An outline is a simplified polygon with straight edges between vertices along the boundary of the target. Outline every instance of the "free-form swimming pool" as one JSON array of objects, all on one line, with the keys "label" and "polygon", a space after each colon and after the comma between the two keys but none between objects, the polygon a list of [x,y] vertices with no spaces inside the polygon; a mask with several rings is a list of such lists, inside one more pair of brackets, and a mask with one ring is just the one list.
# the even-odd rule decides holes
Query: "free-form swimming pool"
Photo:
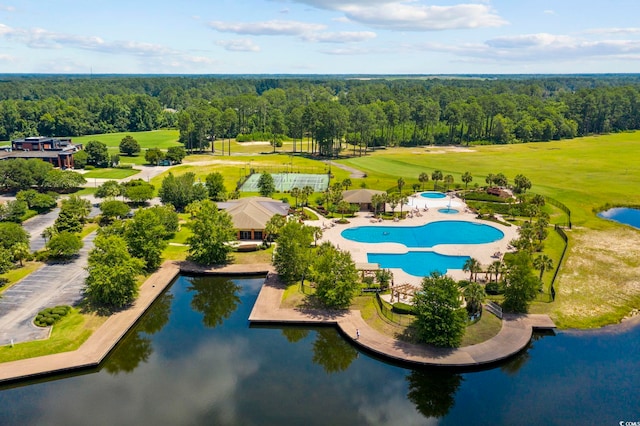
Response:
[{"label": "free-form swimming pool", "polygon": [[429,192],[425,192],[421,193],[421,197],[433,199],[439,199],[444,198],[447,196],[445,194],[440,192],[434,191],[427,191]]},{"label": "free-form swimming pool", "polygon": [[411,251],[401,254],[377,253],[367,253],[368,262],[379,264],[381,268],[399,268],[403,270],[408,274],[420,277],[428,276],[435,271],[445,274],[448,269],[463,269],[464,264],[470,256],[455,256],[443,255],[432,252]]},{"label": "free-form swimming pool", "polygon": [[450,220],[433,222],[420,226],[366,226],[356,227],[344,230],[341,234],[344,239],[365,243],[399,243],[409,247],[421,247],[428,248],[440,244],[480,244],[498,241],[504,237],[504,233],[492,226],[465,221],[457,221]]}]

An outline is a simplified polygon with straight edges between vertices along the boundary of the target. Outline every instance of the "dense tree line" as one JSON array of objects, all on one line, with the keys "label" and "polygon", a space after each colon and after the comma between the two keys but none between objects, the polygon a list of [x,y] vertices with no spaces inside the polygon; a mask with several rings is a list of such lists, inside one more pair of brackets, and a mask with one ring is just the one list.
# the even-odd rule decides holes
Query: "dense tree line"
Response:
[{"label": "dense tree line", "polygon": [[341,76],[287,77],[268,78],[219,76],[147,77],[6,77],[0,84],[0,141],[37,134],[48,136],[72,136],[97,133],[151,130],[167,126],[180,128],[180,139],[188,150],[202,150],[210,147],[211,141],[227,138],[251,139],[253,134],[277,144],[284,136],[295,140],[294,150],[332,155],[347,144],[356,153],[380,145],[503,143],[555,140],[590,134],[640,129],[640,75],[577,76],[484,76],[480,78],[388,78],[360,79]]}]

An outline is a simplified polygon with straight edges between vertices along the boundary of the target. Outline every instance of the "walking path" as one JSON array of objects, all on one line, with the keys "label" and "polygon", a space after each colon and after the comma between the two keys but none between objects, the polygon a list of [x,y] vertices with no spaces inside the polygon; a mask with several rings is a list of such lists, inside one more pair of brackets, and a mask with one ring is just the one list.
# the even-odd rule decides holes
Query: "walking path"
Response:
[{"label": "walking path", "polygon": [[69,262],[50,263],[35,271],[5,291],[0,299],[0,345],[44,339],[49,336],[50,329],[35,326],[32,321],[41,309],[58,305],[74,305],[82,299],[84,291],[84,281],[87,274],[84,268],[87,263],[88,253],[93,246],[95,232],[88,235],[83,241],[84,246],[80,251],[78,257]]},{"label": "walking path", "polygon": [[366,174],[360,170],[357,169],[343,164],[334,162],[330,160],[328,160],[322,161],[330,166],[336,167],[346,171],[350,173],[350,178],[362,178],[366,177]]},{"label": "walking path", "polygon": [[317,309],[281,309],[280,305],[285,287],[280,283],[277,274],[269,274],[249,317],[249,321],[259,323],[332,324],[336,324],[346,337],[351,339],[355,344],[379,355],[399,361],[430,366],[465,367],[478,366],[503,360],[523,350],[530,341],[534,329],[552,329],[556,326],[547,315],[505,315],[500,332],[492,339],[476,345],[451,349],[412,344],[394,339],[375,330],[364,321],[359,311],[332,311]]}]

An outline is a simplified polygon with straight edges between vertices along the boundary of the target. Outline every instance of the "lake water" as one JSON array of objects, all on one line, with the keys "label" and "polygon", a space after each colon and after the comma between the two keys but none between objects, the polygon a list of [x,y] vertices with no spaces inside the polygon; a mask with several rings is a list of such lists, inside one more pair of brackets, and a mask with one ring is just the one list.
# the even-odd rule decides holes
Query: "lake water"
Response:
[{"label": "lake water", "polygon": [[629,225],[636,228],[640,229],[640,209],[628,208],[614,208],[601,212],[598,215],[599,217],[615,221],[620,223]]},{"label": "lake water", "polygon": [[201,277],[179,277],[98,371],[10,388],[0,388],[0,425],[384,425],[465,424],[484,425],[505,424],[618,425],[620,421],[640,421],[639,368],[640,328],[618,333],[560,333],[555,336],[538,336],[524,353],[489,370],[470,372],[418,369],[386,363],[356,349],[333,328],[307,328],[295,327],[249,328],[248,317],[263,280]]}]

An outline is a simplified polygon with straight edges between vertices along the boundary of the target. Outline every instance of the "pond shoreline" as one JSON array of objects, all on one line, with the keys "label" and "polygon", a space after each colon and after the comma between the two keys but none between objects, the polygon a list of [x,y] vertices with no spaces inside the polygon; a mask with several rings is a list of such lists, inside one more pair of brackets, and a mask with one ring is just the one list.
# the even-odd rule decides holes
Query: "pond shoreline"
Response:
[{"label": "pond shoreline", "polygon": [[[73,351],[15,361],[0,363],[0,384],[24,381],[98,367],[153,303],[174,281],[179,274],[194,275],[267,275],[249,318],[251,324],[283,324],[332,325],[337,326],[343,336],[354,344],[371,353],[391,360],[414,365],[463,368],[485,366],[498,362],[517,354],[528,346],[534,329],[551,330],[557,327],[547,315],[506,315],[500,333],[486,342],[458,349],[444,349],[406,343],[381,334],[368,326],[362,318],[359,311],[331,311],[292,309],[280,309],[283,288],[271,264],[231,265],[220,267],[204,267],[188,262],[167,261],[140,286],[140,296],[130,308],[111,315],[99,329],[95,331],[81,347]],[[594,331],[607,332],[621,331],[640,324],[640,315],[620,324],[614,324]],[[360,331],[360,336],[356,337],[356,330]]]}]

